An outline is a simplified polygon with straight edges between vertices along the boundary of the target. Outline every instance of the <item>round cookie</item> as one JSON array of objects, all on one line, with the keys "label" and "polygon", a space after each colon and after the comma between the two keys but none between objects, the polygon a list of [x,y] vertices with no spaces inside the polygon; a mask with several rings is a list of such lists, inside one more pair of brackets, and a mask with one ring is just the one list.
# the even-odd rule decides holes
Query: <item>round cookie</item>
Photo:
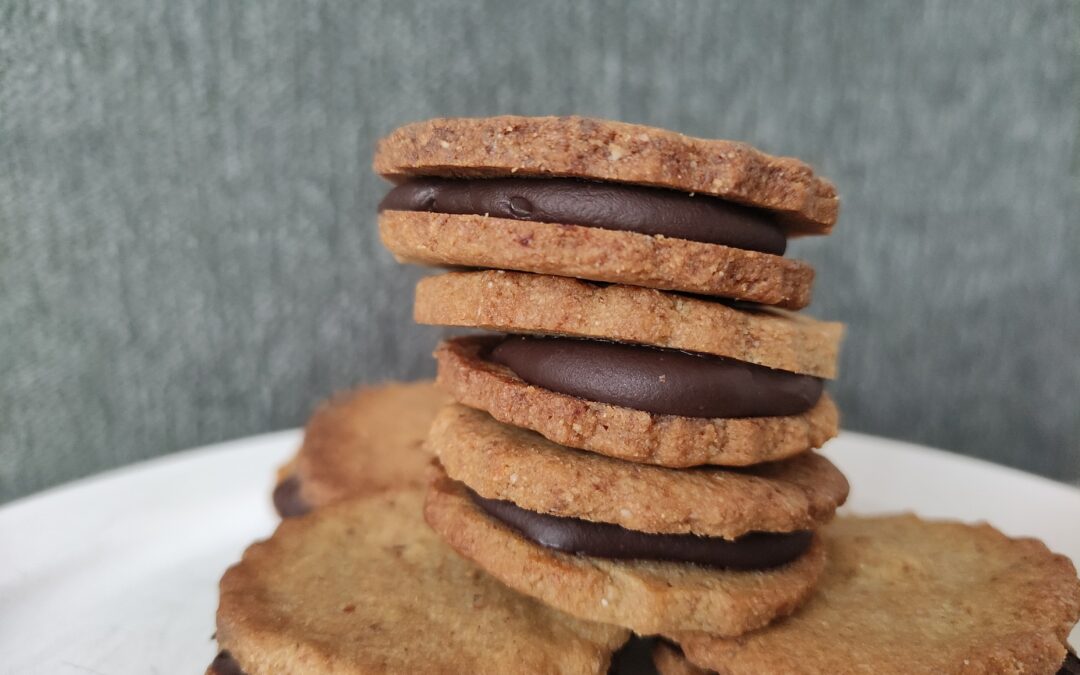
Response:
[{"label": "round cookie", "polygon": [[611,340],[709,354],[777,369],[829,379],[836,377],[843,324],[819,321],[785,311],[756,307],[733,307],[714,301],[634,286],[597,284],[564,277],[500,271],[454,272],[423,278],[416,286],[414,319],[423,324],[478,328],[510,333],[528,333]]},{"label": "round cookie", "polygon": [[760,571],[731,571],[670,562],[601,559],[561,553],[534,543],[483,512],[467,495],[463,486],[451,480],[444,473],[436,477],[428,491],[425,520],[458,552],[507,585],[579,618],[629,627],[641,635],[691,630],[734,636],[762,626],[777,617],[789,614],[810,595],[825,563],[823,546],[816,540],[805,554],[784,566]]},{"label": "round cookie", "polygon": [[408,383],[390,382],[338,395],[319,407],[306,425],[303,442],[295,458],[281,468],[274,494],[275,505],[280,515],[291,517],[346,498],[402,487],[422,487],[425,483],[425,470],[432,456],[424,448],[427,431],[437,410],[450,401],[449,397],[430,380]]},{"label": "round cookie", "polygon": [[762,630],[731,640],[703,634],[673,634],[692,663],[730,675],[786,673],[837,674],[870,672],[907,675],[951,673],[1055,673],[1066,658],[1065,639],[1080,616],[1080,585],[1072,562],[1033,539],[1010,539],[986,524],[924,521],[910,515],[868,518],[840,517],[821,533],[828,548],[828,566],[815,595],[795,615]]},{"label": "round cookie", "polygon": [[411,490],[382,493],[324,508],[304,518],[285,520],[269,540],[252,545],[221,580],[217,625],[217,642],[248,675],[267,675],[288,672],[347,674],[395,672],[451,673],[466,672],[538,672],[605,673],[612,654],[628,637],[627,631],[608,625],[580,621],[511,591],[444,545],[422,521],[422,493]]},{"label": "round cookie", "polygon": [[693,534],[734,539],[753,531],[786,532],[813,529],[831,520],[836,508],[847,498],[848,481],[826,458],[811,452],[783,461],[735,470],[709,468],[678,470],[627,462],[559,446],[530,431],[502,424],[483,412],[455,404],[442,409],[432,425],[429,444],[452,479],[460,481],[484,498],[509,501],[529,511],[618,525],[637,532]]},{"label": "round cookie", "polygon": [[378,218],[381,241],[399,261],[429,265],[508,269],[725,297],[797,310],[810,304],[814,270],[806,263],[773,255],[713,244],[577,225],[524,221],[486,216],[386,210]]},{"label": "round cookie", "polygon": [[690,467],[704,464],[742,466],[783,459],[822,445],[839,431],[839,414],[833,401],[825,393],[814,407],[804,413],[786,416],[735,418],[697,418],[659,414],[583,399],[526,383],[509,369],[480,357],[490,338],[472,337],[444,341],[436,350],[439,384],[460,403],[485,411],[501,422],[530,429],[561,445],[587,450],[623,460],[673,467]]},{"label": "round cookie", "polygon": [[498,116],[486,118],[439,118],[402,126],[380,141],[374,159],[374,171],[394,181],[409,176],[564,176],[665,187],[689,193],[708,194],[781,212],[790,234],[828,234],[837,219],[839,203],[834,185],[816,175],[808,165],[794,158],[770,156],[742,142],[694,138],[655,127],[573,116],[557,117]]}]

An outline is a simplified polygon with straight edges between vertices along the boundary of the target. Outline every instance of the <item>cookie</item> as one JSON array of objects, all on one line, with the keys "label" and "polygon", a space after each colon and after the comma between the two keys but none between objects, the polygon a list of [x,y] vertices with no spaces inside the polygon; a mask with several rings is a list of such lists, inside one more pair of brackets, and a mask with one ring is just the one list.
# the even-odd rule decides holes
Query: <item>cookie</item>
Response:
[{"label": "cookie", "polygon": [[721,356],[780,370],[830,379],[836,377],[839,349],[843,333],[843,324],[818,321],[785,311],[744,306],[735,307],[695,297],[632,286],[596,284],[563,277],[499,271],[446,273],[422,279],[416,286],[414,319],[421,324],[478,328],[510,333],[530,333],[611,340]]},{"label": "cookie", "polygon": [[428,428],[437,410],[451,400],[433,382],[428,380],[409,383],[390,382],[338,395],[319,407],[306,425],[303,442],[295,458],[279,471],[278,484],[274,492],[275,506],[281,516],[294,516],[343,499],[403,487],[422,487],[425,483],[425,469],[432,456],[423,448]]},{"label": "cookie", "polygon": [[829,521],[848,493],[847,479],[825,458],[812,452],[788,460],[735,470],[709,468],[678,470],[627,462],[559,446],[532,432],[500,423],[483,412],[454,404],[442,410],[435,419],[428,442],[451,478],[462,482],[484,498],[508,501],[533,512],[611,524],[644,533],[688,534],[734,539],[751,532],[790,532],[813,529]]},{"label": "cookie", "polygon": [[492,268],[574,277],[601,282],[618,283],[729,298],[799,310],[810,303],[814,271],[808,264],[769,254],[680,239],[567,224],[523,221],[479,215],[383,210],[379,216],[380,239],[400,262],[438,266]]},{"label": "cookie", "polygon": [[[696,666],[689,661],[678,647],[662,640],[657,640],[652,647],[652,657],[655,668],[659,675],[716,675],[717,671],[709,670]],[[1056,675],[1080,675],[1080,661],[1074,653],[1070,651],[1061,666],[1056,671]],[[857,672],[877,672],[870,668],[864,668]]]},{"label": "cookie", "polygon": [[643,635],[691,630],[732,636],[763,626],[775,618],[790,613],[809,596],[825,563],[823,548],[815,538],[805,554],[785,565],[765,570],[734,571],[687,564],[657,561],[607,559],[566,554],[533,542],[484,512],[469,496],[462,485],[441,474],[432,482],[425,506],[425,519],[455,550],[510,587],[579,618],[628,627]]},{"label": "cookie", "polygon": [[1033,539],[1010,539],[988,525],[924,521],[910,515],[868,518],[841,517],[823,531],[829,561],[817,593],[796,614],[767,628],[733,640],[701,634],[674,634],[687,656],[694,664],[730,675],[777,673],[837,674],[870,672],[887,674],[952,673],[1055,673],[1066,658],[1065,639],[1080,616],[1080,585],[1072,562]]},{"label": "cookie", "polygon": [[813,407],[803,413],[783,416],[731,418],[704,418],[652,413],[628,407],[611,405],[527,384],[510,369],[483,357],[493,341],[489,338],[456,338],[440,344],[436,351],[439,384],[460,403],[485,411],[501,422],[534,430],[556,443],[630,461],[673,467],[688,467],[706,464],[742,466],[783,459],[819,446],[838,433],[839,414],[829,395],[823,395]]},{"label": "cookie", "polygon": [[402,126],[380,141],[374,159],[374,171],[395,181],[411,176],[563,176],[664,187],[684,192],[715,196],[783,213],[785,227],[793,234],[828,234],[837,219],[839,203],[834,186],[802,162],[792,158],[770,156],[740,142],[694,138],[658,128],[583,117],[535,117],[501,116],[486,118],[434,119]]},{"label": "cookie", "polygon": [[444,545],[422,521],[422,493],[410,490],[386,492],[322,508],[307,517],[283,521],[271,539],[249,546],[240,563],[230,568],[221,580],[217,627],[217,642],[248,675],[287,673],[480,672],[490,673],[533,672],[606,673],[612,653],[629,637],[626,631],[613,626],[578,620],[511,591]]}]

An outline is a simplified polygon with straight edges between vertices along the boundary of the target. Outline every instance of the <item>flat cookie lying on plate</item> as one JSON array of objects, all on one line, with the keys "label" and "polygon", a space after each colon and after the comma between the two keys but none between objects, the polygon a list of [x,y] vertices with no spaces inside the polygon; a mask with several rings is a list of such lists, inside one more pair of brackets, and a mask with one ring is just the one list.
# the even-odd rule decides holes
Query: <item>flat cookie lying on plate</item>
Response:
[{"label": "flat cookie lying on plate", "polygon": [[715,468],[678,470],[633,463],[561,447],[532,432],[500,423],[483,412],[453,404],[437,414],[428,442],[446,471],[432,485],[425,513],[429,522],[454,548],[509,585],[583,618],[627,626],[642,634],[683,629],[733,635],[760,626],[794,608],[812,590],[823,561],[812,531],[830,519],[847,494],[847,480],[825,459],[813,453],[735,471]]},{"label": "flat cookie lying on plate", "polygon": [[[795,614],[764,629],[732,639],[700,634],[674,634],[690,661],[703,668],[730,675],[793,673],[840,675],[849,673],[924,674],[1056,673],[1066,658],[1065,639],[1080,616],[1080,581],[1071,562],[1034,539],[1010,539],[988,525],[925,521],[909,515],[871,518],[840,517],[821,532],[829,552],[826,570],[816,594]],[[670,653],[661,656],[667,661],[676,657]]]},{"label": "flat cookie lying on plate", "polygon": [[276,510],[284,517],[301,515],[312,509],[336,502],[348,497],[359,496],[402,487],[420,487],[425,484],[425,470],[432,457],[423,447],[431,422],[437,410],[451,400],[433,382],[428,380],[409,383],[390,382],[338,395],[319,407],[306,425],[303,442],[295,458],[281,468],[273,497]]},{"label": "flat cookie lying on plate", "polygon": [[412,490],[388,492],[324,507],[305,517],[285,520],[269,540],[252,545],[221,580],[216,634],[219,646],[226,653],[209,672],[228,673],[231,665],[248,675],[385,673],[489,673],[534,672],[605,673],[613,653],[629,636],[623,628],[577,620],[506,588],[445,546],[422,521],[422,494]]},{"label": "flat cookie lying on plate", "polygon": [[401,127],[380,142],[374,161],[376,171],[398,184],[380,204],[379,231],[384,244],[401,260],[435,265],[509,269],[721,296],[796,309],[809,304],[814,271],[808,264],[783,258],[788,235],[827,233],[836,221],[838,202],[834,187],[798,160],[768,156],[740,142],[697,139],[650,127],[576,117],[503,117],[480,119],[437,119]]}]

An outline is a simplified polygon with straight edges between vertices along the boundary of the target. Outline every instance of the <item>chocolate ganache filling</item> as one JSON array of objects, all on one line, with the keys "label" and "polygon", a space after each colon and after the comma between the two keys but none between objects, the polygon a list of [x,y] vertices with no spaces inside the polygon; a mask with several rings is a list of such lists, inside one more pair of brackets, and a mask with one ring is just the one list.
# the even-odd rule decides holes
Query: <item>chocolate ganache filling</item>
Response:
[{"label": "chocolate ganache filling", "polygon": [[1067,654],[1065,659],[1057,675],[1080,675],[1080,658],[1077,657],[1075,653],[1070,650]]},{"label": "chocolate ganache filling", "polygon": [[487,499],[468,489],[470,496],[478,506],[490,516],[514,529],[541,546],[565,552],[603,558],[665,561],[700,564],[706,566],[742,570],[765,569],[790,562],[809,548],[813,536],[811,531],[780,533],[753,532],[735,540],[686,534],[658,534],[635,531],[613,524],[587,521],[575,518],[554,516],[526,510],[508,501]]},{"label": "chocolate ganache filling", "polygon": [[492,347],[485,358],[508,368],[528,384],[584,399],[653,413],[702,418],[726,418],[794,415],[807,411],[817,403],[823,390],[823,382],[820,378],[777,370],[732,359],[665,349],[600,341],[549,337],[509,336]]},{"label": "chocolate ganache filling", "polygon": [[311,511],[311,506],[304,499],[300,493],[301,489],[300,479],[297,475],[293,474],[280,481],[275,487],[272,494],[272,498],[275,509],[282,518],[298,517],[306,514]]},{"label": "chocolate ganache filling", "polygon": [[780,255],[786,250],[786,235],[773,214],[765,210],[741,205],[706,195],[692,195],[669,189],[568,178],[515,178],[459,179],[423,177],[410,180],[392,189],[380,203],[379,210],[423,211],[453,214],[489,215],[500,218],[576,225],[657,235]]}]

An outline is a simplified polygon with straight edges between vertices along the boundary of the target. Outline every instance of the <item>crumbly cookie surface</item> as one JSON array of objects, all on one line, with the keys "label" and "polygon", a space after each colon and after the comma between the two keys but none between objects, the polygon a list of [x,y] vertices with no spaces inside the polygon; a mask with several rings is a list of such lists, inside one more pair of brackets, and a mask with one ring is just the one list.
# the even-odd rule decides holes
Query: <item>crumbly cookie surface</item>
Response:
[{"label": "crumbly cookie surface", "polygon": [[727,419],[694,418],[656,414],[583,399],[527,384],[507,368],[484,359],[480,355],[489,339],[472,337],[447,340],[437,347],[438,383],[460,403],[485,411],[503,423],[534,430],[555,443],[629,461],[678,468],[705,465],[743,466],[786,458],[817,447],[838,433],[839,411],[826,393],[810,411],[792,416]]},{"label": "crumbly cookie surface", "polygon": [[429,442],[448,474],[485,498],[507,500],[531,511],[614,524],[636,531],[654,533],[687,533],[733,539],[752,531],[783,532],[812,529],[828,521],[849,493],[846,479],[827,459],[811,451],[784,461],[737,469],[700,468],[679,470],[628,462],[559,446],[535,433],[498,422],[484,412],[454,404],[441,410],[433,424]]},{"label": "crumbly cookie surface", "polygon": [[732,675],[785,673],[830,674],[867,673],[898,674],[1055,673],[1065,657],[1064,639],[1080,617],[1080,582],[1070,561],[1034,539],[1010,539],[988,525],[925,521],[910,515],[869,518],[841,517],[823,531],[830,560],[817,592],[798,613],[767,628],[731,641],[707,635],[674,635],[689,659],[698,665]]},{"label": "crumbly cookie surface", "polygon": [[507,219],[484,216],[386,210],[379,214],[379,231],[383,243],[400,261],[429,265],[508,269],[724,297],[797,310],[809,304],[814,274],[813,268],[804,262],[773,255],[681,239],[573,225]]},{"label": "crumbly cookie surface", "polygon": [[798,314],[767,308],[732,307],[710,300],[635,286],[597,284],[564,277],[495,270],[471,272],[451,272],[424,278],[416,286],[414,317],[418,323],[478,328],[513,333],[529,333],[603,339],[704,353],[740,360],[776,369],[830,379],[836,376],[839,350],[843,334],[843,323],[818,321]]},{"label": "crumbly cookie surface", "polygon": [[279,471],[279,482],[294,475],[299,482],[300,497],[313,509],[348,498],[403,487],[421,487],[426,483],[425,470],[432,457],[423,447],[434,414],[451,399],[430,380],[410,383],[391,382],[359,389],[336,396],[319,407],[306,425],[303,442],[296,457]]},{"label": "crumbly cookie surface", "polygon": [[426,520],[454,549],[512,588],[539,599],[565,612],[589,620],[625,626],[642,635],[676,631],[673,627],[725,635],[738,635],[793,611],[810,594],[825,564],[823,547],[816,542],[805,555],[782,567],[760,571],[729,571],[668,562],[610,560],[565,554],[547,549],[523,537],[482,512],[457,484],[443,474],[435,479],[429,489],[425,510]]},{"label": "crumbly cookie surface", "polygon": [[501,116],[485,118],[439,118],[401,126],[379,142],[374,161],[374,171],[395,181],[407,176],[430,175],[469,177],[502,176],[567,176],[657,186],[693,193],[708,194],[781,212],[790,234],[827,234],[838,219],[839,200],[834,186],[796,158],[770,156],[743,142],[695,138],[655,127],[578,116],[550,117]]},{"label": "crumbly cookie surface", "polygon": [[510,590],[444,545],[422,520],[422,491],[393,491],[326,507],[306,517],[284,521],[269,540],[252,545],[222,579],[216,638],[249,675],[277,675],[281,673],[491,673],[530,672],[605,673],[613,651],[627,639],[627,632],[617,627],[578,620]]}]

